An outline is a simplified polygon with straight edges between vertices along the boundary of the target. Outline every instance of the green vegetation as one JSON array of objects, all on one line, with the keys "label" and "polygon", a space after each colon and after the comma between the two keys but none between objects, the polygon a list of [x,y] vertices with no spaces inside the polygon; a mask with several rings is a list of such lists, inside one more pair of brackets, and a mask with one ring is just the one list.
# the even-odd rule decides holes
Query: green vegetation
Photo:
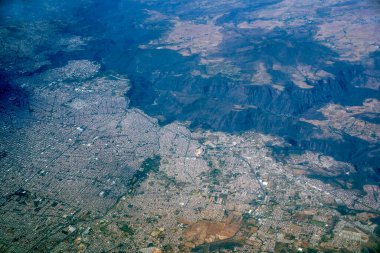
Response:
[{"label": "green vegetation", "polygon": [[149,224],[152,224],[157,223],[158,219],[157,217],[148,217],[144,220]]},{"label": "green vegetation", "polygon": [[173,247],[169,244],[167,244],[162,247],[163,252],[167,253],[174,252],[174,251]]},{"label": "green vegetation", "polygon": [[323,227],[325,227],[325,223],[320,221],[312,220],[311,219],[310,223],[316,226]]},{"label": "green vegetation", "polygon": [[177,179],[176,181],[175,177],[169,176],[165,173],[164,172],[160,172],[159,174],[160,178],[164,181],[164,185],[167,190],[170,186],[178,186],[177,183]]},{"label": "green vegetation", "polygon": [[102,234],[107,235],[109,235],[109,231],[107,227],[109,225],[107,224],[103,224],[99,227],[99,231],[100,230]]},{"label": "green vegetation", "polygon": [[218,169],[213,169],[210,173],[210,177],[216,177],[220,175],[221,175],[221,171]]},{"label": "green vegetation", "polygon": [[161,159],[162,158],[158,155],[155,156],[151,158],[147,158],[142,164],[141,167],[145,173],[146,172],[149,173],[151,171],[158,172],[160,164]]},{"label": "green vegetation", "polygon": [[131,180],[127,183],[131,186],[132,190],[138,187],[147,177],[150,172],[158,172],[160,164],[161,158],[161,157],[157,155],[151,158],[147,158],[142,164],[140,168],[135,174]]},{"label": "green vegetation", "polygon": [[128,226],[127,224],[122,224],[124,225],[119,226],[119,229],[124,232],[130,235],[134,235],[134,233],[133,229]]},{"label": "green vegetation", "polygon": [[291,248],[289,244],[280,242],[276,242],[275,248],[275,252],[278,253],[282,253],[297,252]]},{"label": "green vegetation", "polygon": [[225,167],[226,166],[226,162],[222,160],[220,161],[219,162],[220,167]]},{"label": "green vegetation", "polygon": [[0,241],[0,253],[7,253],[8,252],[6,244]]},{"label": "green vegetation", "polygon": [[363,246],[361,250],[361,253],[371,253],[380,252],[380,238],[372,236],[368,242],[364,245]]},{"label": "green vegetation", "polygon": [[251,215],[248,213],[243,213],[242,218],[243,216],[243,222],[246,223],[251,219]]},{"label": "green vegetation", "polygon": [[324,234],[323,236],[322,234],[321,241],[324,242],[328,242],[330,240],[331,236],[330,234]]}]

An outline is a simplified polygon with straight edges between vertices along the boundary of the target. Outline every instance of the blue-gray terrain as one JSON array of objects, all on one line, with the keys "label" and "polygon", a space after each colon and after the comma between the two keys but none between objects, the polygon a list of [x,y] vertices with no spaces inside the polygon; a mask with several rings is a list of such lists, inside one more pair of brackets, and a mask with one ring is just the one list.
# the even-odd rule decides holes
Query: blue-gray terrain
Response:
[{"label": "blue-gray terrain", "polygon": [[[102,129],[99,120],[89,120],[79,124],[84,117],[70,111],[86,108],[85,103],[98,106],[88,110],[104,110],[105,115],[111,114],[123,118],[125,110],[137,110],[154,123],[146,129],[146,140],[125,143],[121,139],[119,145],[137,145],[133,151],[138,158],[128,157],[128,162],[117,152],[110,152],[110,157],[117,153],[117,159],[112,161],[118,169],[95,178],[101,186],[121,175],[128,174],[116,188],[101,191],[101,198],[105,194],[110,197],[109,203],[94,205],[103,214],[130,188],[130,179],[142,160],[151,158],[159,149],[149,135],[178,122],[195,132],[212,131],[235,135],[253,132],[272,137],[264,145],[278,163],[301,168],[297,173],[340,189],[354,191],[363,197],[371,195],[377,204],[380,189],[380,1],[306,0],[218,0],[173,0],[167,1],[145,0],[15,1],[5,0],[0,2],[0,114],[3,129],[0,146],[0,174],[5,183],[0,189],[1,205],[6,206],[10,199],[21,199],[29,197],[36,202],[40,197],[34,195],[12,176],[6,175],[14,163],[7,160],[22,159],[24,153],[11,157],[26,145],[37,146],[42,142],[29,133],[35,120],[49,125],[52,120],[75,125],[80,131],[88,129]],[[25,246],[27,240],[14,247],[23,237],[10,241],[12,236],[0,234],[0,250],[13,252],[46,251],[65,239],[58,237],[45,246],[40,243],[30,249]],[[91,99],[70,94],[70,90],[82,90],[83,83],[91,88],[91,83],[95,83]],[[49,145],[57,148],[57,152],[63,151],[53,162],[66,156],[63,139]],[[364,211],[358,208],[338,204],[340,213]],[[9,208],[4,206],[2,223],[10,223]],[[379,204],[370,207],[371,218],[379,216]],[[286,252],[279,243],[275,252]],[[55,117],[59,104],[64,109]],[[52,108],[43,109],[43,100]],[[330,249],[328,243],[318,249]],[[103,164],[92,165],[95,171]],[[80,175],[85,178],[90,177],[87,172]],[[124,128],[121,120],[116,127]],[[87,140],[79,135],[77,141]],[[142,130],[149,123],[141,123]],[[332,160],[322,160],[323,155]],[[19,146],[8,143],[20,142]],[[8,187],[16,185],[14,191]]]}]

